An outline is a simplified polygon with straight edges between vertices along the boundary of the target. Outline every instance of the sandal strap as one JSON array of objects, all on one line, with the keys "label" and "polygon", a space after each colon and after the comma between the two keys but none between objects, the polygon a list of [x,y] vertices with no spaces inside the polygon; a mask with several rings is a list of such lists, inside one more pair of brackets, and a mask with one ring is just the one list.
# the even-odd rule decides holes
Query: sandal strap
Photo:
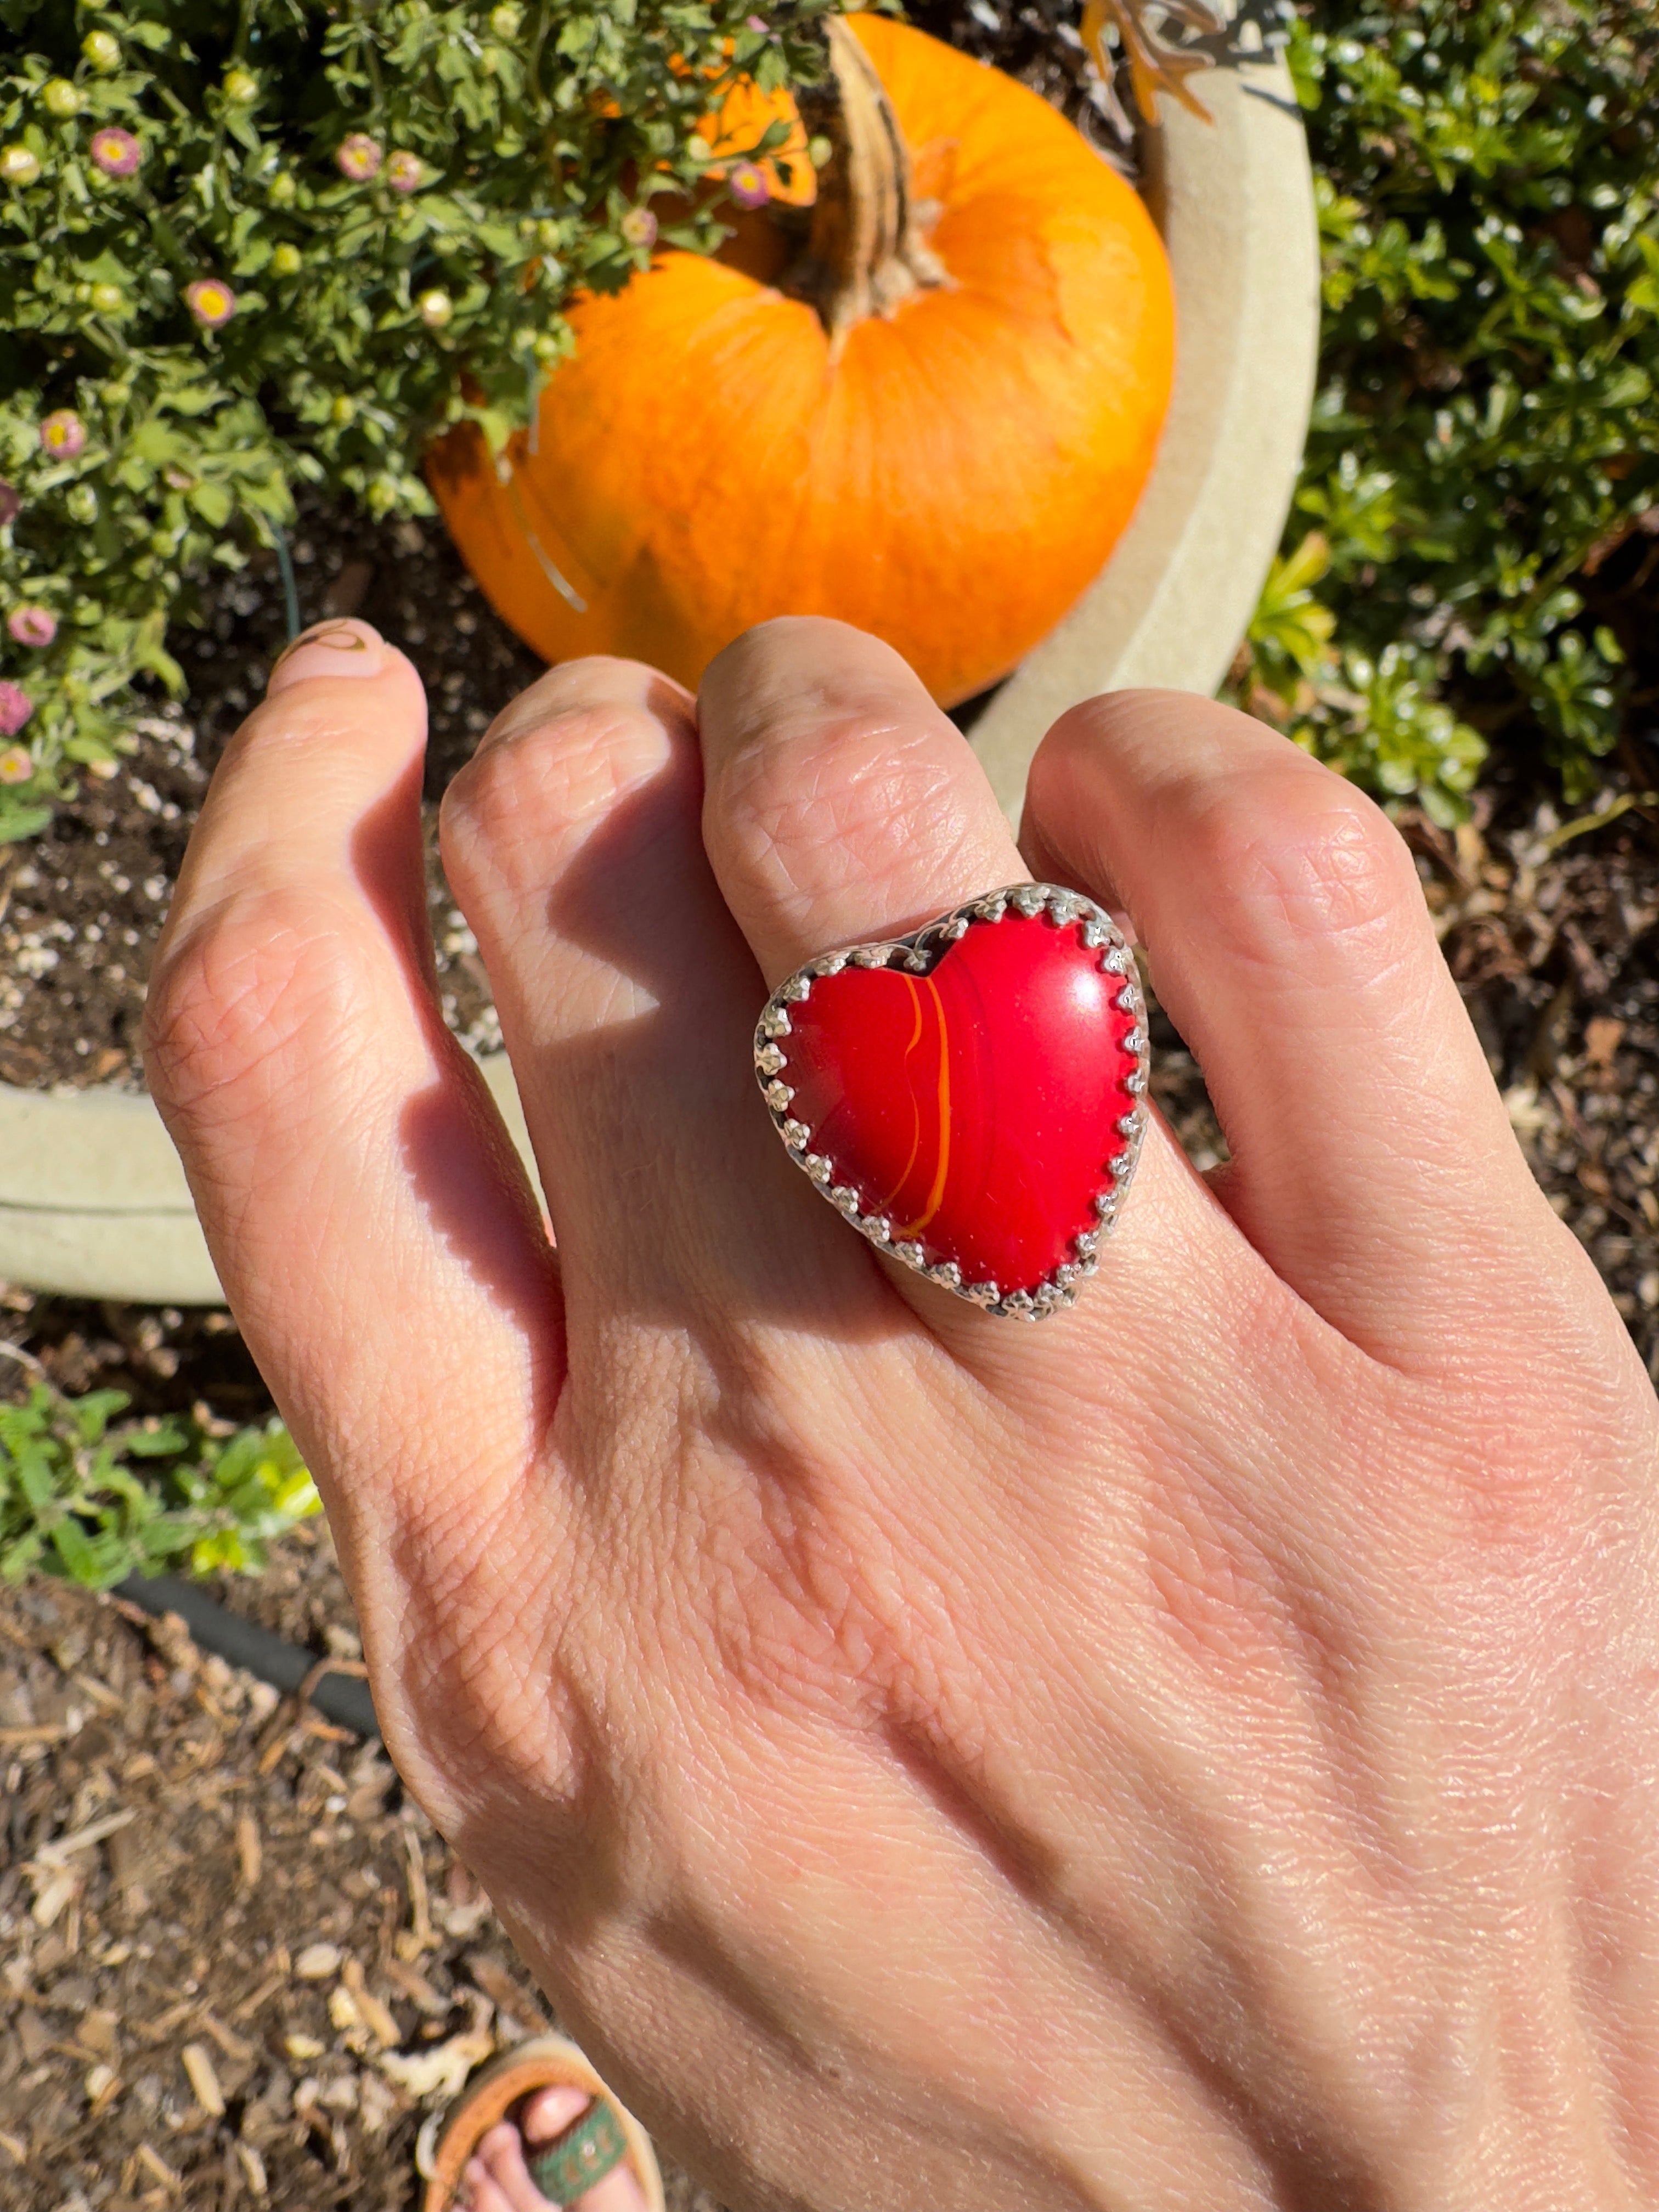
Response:
[{"label": "sandal strap", "polygon": [[604,2097],[596,2097],[586,2112],[550,2144],[541,2147],[526,2160],[527,2171],[536,2187],[556,2203],[563,2207],[574,2202],[629,2156],[629,2143],[613,2108]]}]

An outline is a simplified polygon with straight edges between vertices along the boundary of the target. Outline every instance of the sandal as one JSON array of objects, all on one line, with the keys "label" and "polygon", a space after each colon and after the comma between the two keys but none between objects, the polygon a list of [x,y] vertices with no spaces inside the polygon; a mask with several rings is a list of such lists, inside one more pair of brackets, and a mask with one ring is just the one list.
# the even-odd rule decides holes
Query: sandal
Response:
[{"label": "sandal", "polygon": [[422,2212],[450,2212],[456,2186],[481,2137],[525,2099],[543,2087],[576,2086],[593,2100],[585,2112],[550,2143],[525,2147],[526,2165],[535,2185],[556,2205],[569,2204],[619,2165],[627,2162],[652,2212],[665,2212],[663,2185],[649,2137],[602,2081],[577,2046],[562,2037],[545,2035],[526,2040],[495,2058],[471,2081],[447,2120],[435,2152]]}]

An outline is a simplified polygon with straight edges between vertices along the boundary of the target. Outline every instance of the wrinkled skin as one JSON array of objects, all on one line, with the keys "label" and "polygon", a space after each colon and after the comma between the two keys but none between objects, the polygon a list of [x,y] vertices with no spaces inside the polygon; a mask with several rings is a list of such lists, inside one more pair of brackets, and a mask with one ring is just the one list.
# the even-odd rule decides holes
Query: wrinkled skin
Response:
[{"label": "wrinkled skin", "polygon": [[[423,700],[410,665],[359,624],[286,661],[221,767],[191,846],[149,998],[149,1066],[234,1311],[325,1496],[398,1770],[481,1880],[562,2016],[662,2145],[738,2206],[869,2212],[1373,2207],[1612,2212],[1659,2198],[1659,1564],[1654,1395],[1590,1264],[1535,1189],[1437,947],[1407,851],[1368,799],[1248,718],[1179,694],[1116,695],[1067,713],[1036,757],[1018,851],[968,747],[888,648],[834,623],[789,620],[745,635],[714,664],[697,702],[642,666],[593,659],[554,670],[501,715],[444,805],[445,863],[489,969],[537,1152],[556,1250],[484,1088],[436,1011],[417,831]],[[752,1080],[751,1028],[769,988],[814,951],[897,932],[1030,870],[1127,913],[1215,1096],[1233,1159],[1201,1179],[1155,1124],[1120,1227],[1077,1308],[1033,1328],[987,1316],[873,1254],[785,1158]]]}]

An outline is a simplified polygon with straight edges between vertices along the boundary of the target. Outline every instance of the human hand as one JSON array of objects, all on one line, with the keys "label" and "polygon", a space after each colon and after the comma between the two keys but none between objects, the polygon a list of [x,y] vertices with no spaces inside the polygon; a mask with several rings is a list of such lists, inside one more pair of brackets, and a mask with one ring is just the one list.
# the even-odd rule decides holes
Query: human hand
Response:
[{"label": "human hand", "polygon": [[[599,2064],[663,2142],[738,2205],[1015,2212],[1040,2207],[1633,2208],[1659,2191],[1659,1568],[1654,1396],[1589,1263],[1535,1189],[1437,946],[1406,848],[1370,801],[1248,718],[1172,693],[1097,699],[1064,717],[1033,764],[1021,859],[969,748],[886,647],[836,625],[799,620],[750,633],[714,664],[698,703],[649,670],[602,659],[556,668],[502,714],[445,803],[445,864],[490,973],[556,1237],[556,1255],[485,1090],[436,1010],[417,834],[423,706],[413,671],[359,624],[285,662],[220,769],[191,848],[149,993],[149,1067],[233,1308],[322,1489],[356,1603],[388,1748]],[[787,1161],[753,1085],[751,1029],[769,989],[811,953],[908,928],[1027,869],[1132,915],[1164,1003],[1203,1064],[1234,1158],[1206,1184],[1154,1120],[1121,1224],[1077,1307],[1032,1328],[986,1316],[874,1254]]]}]

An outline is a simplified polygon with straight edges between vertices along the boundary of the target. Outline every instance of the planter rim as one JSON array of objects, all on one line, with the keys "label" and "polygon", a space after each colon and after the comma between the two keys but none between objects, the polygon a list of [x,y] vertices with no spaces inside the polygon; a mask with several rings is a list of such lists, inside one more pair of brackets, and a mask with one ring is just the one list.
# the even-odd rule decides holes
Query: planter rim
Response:
[{"label": "planter rim", "polygon": [[[1176,283],[1180,339],[1175,391],[1158,459],[1139,509],[1106,568],[1067,617],[998,690],[969,735],[1005,810],[1017,821],[1030,760],[1044,730],[1070,705],[1103,690],[1151,685],[1212,695],[1227,670],[1276,550],[1296,481],[1313,388],[1319,329],[1318,241],[1307,147],[1287,70],[1263,48],[1260,26],[1245,19],[1198,88],[1213,120],[1205,124],[1166,99],[1159,128],[1146,134],[1146,196],[1165,238]],[[179,1159],[150,1097],[136,1092],[26,1091],[0,1084],[0,1279],[47,1291],[182,1306],[224,1303]],[[488,1085],[533,1178],[533,1159],[508,1060],[496,1054],[481,1062]]]}]

